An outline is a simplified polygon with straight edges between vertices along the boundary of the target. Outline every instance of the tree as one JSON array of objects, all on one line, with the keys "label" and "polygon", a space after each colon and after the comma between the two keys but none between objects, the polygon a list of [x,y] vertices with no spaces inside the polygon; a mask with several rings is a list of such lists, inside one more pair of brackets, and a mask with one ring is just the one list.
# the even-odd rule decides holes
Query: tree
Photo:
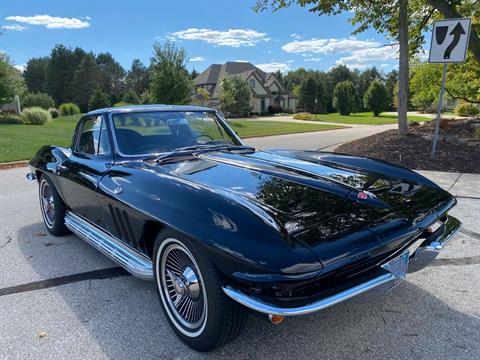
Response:
[{"label": "tree", "polygon": [[364,106],[368,109],[373,112],[374,116],[378,116],[381,112],[385,111],[388,105],[388,100],[387,96],[388,96],[386,89],[382,82],[378,80],[372,81],[363,98]]},{"label": "tree", "polygon": [[97,87],[99,86],[98,79],[99,70],[93,54],[89,53],[84,56],[78,68],[75,70],[73,82],[74,86],[74,95],[73,100],[80,108],[82,112],[87,112],[92,95]]},{"label": "tree", "polygon": [[96,58],[96,62],[98,66],[99,72],[99,85],[103,91],[109,95],[113,103],[117,102],[120,98],[124,88],[125,82],[125,71],[121,65],[115,60],[111,54],[107,52],[98,54]]},{"label": "tree", "polygon": [[20,100],[22,108],[37,107],[47,110],[50,108],[55,107],[55,103],[53,99],[48,94],[44,93],[26,93]]},{"label": "tree", "polygon": [[223,79],[221,85],[221,93],[219,97],[221,110],[225,112],[237,116],[248,115],[251,110],[250,101],[251,90],[249,84],[244,80],[238,77],[230,77]]},{"label": "tree", "polygon": [[385,87],[387,91],[388,103],[388,110],[392,110],[397,106],[394,104],[395,92],[395,87],[398,81],[398,71],[396,70],[391,70],[385,77]]},{"label": "tree", "polygon": [[406,114],[408,97],[408,58],[417,52],[424,42],[424,35],[434,19],[439,17],[450,18],[474,17],[474,25],[470,34],[470,50],[475,58],[480,62],[480,38],[478,34],[480,25],[477,19],[480,3],[472,0],[464,1],[438,0],[401,0],[394,2],[355,0],[257,0],[255,11],[262,11],[270,7],[276,10],[287,7],[295,3],[303,7],[309,7],[309,11],[324,15],[335,15],[345,11],[355,11],[351,23],[358,26],[352,34],[357,34],[371,28],[382,33],[386,33],[389,37],[398,41],[400,58],[399,65],[399,89],[398,100],[399,122],[399,133],[404,135],[408,131]]},{"label": "tree", "polygon": [[300,89],[299,106],[308,112],[312,113],[316,113],[316,106],[315,102],[317,98],[317,83],[314,78],[314,77],[310,75],[303,80],[300,85]]},{"label": "tree", "polygon": [[194,69],[193,68],[190,74],[190,78],[193,80],[200,74]]},{"label": "tree", "polygon": [[49,57],[40,57],[38,58],[33,58],[28,61],[25,69],[23,73],[23,76],[25,80],[28,91],[32,93],[47,92],[46,79],[47,69],[49,61]]},{"label": "tree", "polygon": [[361,72],[358,73],[358,78],[357,91],[359,99],[363,99],[362,100],[360,108],[363,108],[363,100],[366,93],[371,84],[374,80],[381,79],[381,75],[378,70],[374,67],[370,67]]},{"label": "tree", "polygon": [[172,104],[184,104],[189,102],[192,94],[193,84],[188,71],[186,68],[187,60],[186,51],[182,48],[177,48],[174,43],[168,41],[163,46],[159,44],[154,44],[154,55],[151,60],[151,73],[150,92],[155,101],[159,103]]},{"label": "tree", "polygon": [[93,93],[89,101],[89,110],[93,110],[103,108],[110,106],[109,99],[108,95],[100,89],[96,89]]},{"label": "tree", "polygon": [[210,99],[210,94],[207,90],[202,88],[198,88],[196,91],[196,93],[193,99],[193,102],[199,105],[204,106],[207,104]]},{"label": "tree", "polygon": [[23,79],[19,71],[13,67],[9,60],[8,56],[4,53],[0,53],[0,104],[8,103],[14,100],[15,95],[22,95],[25,91],[26,87]]},{"label": "tree", "polygon": [[126,76],[126,83],[128,88],[133,90],[138,96],[148,89],[149,81],[149,75],[148,70],[139,59],[134,59],[132,63],[131,67]]},{"label": "tree", "polygon": [[131,89],[128,89],[123,95],[122,97],[122,101],[129,104],[138,104],[139,102],[139,98],[135,92]]},{"label": "tree", "polygon": [[353,110],[355,106],[356,90],[352,82],[348,80],[344,81],[338,83],[335,88],[333,95],[333,104],[337,110],[341,115],[349,115]]},{"label": "tree", "polygon": [[51,50],[50,60],[47,67],[46,80],[47,93],[54,99],[57,105],[74,100],[75,95],[74,76],[75,71],[78,67],[82,59],[86,53],[81,49],[77,48],[73,51],[63,45],[57,45]]}]

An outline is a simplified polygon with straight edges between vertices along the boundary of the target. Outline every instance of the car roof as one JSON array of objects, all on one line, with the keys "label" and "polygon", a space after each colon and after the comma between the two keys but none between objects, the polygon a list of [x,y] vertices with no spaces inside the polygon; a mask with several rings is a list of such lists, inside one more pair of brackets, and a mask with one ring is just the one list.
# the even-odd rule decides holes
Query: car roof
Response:
[{"label": "car roof", "polygon": [[214,111],[214,109],[206,107],[187,105],[173,105],[155,104],[150,105],[139,105],[123,106],[104,108],[91,111],[86,114],[86,116],[103,114],[104,113],[115,113],[130,112],[153,111]]}]

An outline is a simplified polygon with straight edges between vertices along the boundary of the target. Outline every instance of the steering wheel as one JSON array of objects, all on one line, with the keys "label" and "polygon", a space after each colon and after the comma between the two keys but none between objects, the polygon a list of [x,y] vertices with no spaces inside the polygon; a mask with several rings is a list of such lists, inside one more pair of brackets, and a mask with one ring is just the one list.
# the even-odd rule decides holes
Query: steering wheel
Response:
[{"label": "steering wheel", "polygon": [[[199,134],[194,137],[196,143],[205,144],[211,141],[214,141],[214,138],[211,136],[207,134]],[[200,142],[197,140],[202,138],[206,138],[210,139],[204,142]]]}]

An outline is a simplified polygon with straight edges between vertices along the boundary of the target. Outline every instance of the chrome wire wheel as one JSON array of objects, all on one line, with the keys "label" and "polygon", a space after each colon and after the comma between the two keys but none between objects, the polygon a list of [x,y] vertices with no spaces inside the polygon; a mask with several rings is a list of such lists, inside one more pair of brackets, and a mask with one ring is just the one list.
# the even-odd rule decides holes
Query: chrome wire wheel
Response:
[{"label": "chrome wire wheel", "polygon": [[202,275],[196,262],[190,251],[177,239],[169,238],[164,241],[157,254],[157,281],[162,301],[170,318],[178,330],[190,337],[195,337],[202,333],[206,323],[208,303]]},{"label": "chrome wire wheel", "polygon": [[54,227],[55,211],[55,207],[53,191],[48,182],[44,178],[40,185],[40,202],[42,214],[46,225],[50,228]]}]

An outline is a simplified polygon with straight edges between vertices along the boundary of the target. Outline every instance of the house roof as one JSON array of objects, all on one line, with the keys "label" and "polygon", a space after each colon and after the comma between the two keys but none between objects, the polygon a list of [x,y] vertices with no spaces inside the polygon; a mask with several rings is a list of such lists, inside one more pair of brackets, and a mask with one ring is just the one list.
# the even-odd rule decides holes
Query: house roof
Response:
[{"label": "house roof", "polygon": [[194,79],[195,86],[208,85],[215,85],[210,91],[210,93],[213,98],[218,97],[219,93],[219,85],[222,79],[232,76],[237,76],[245,80],[247,80],[252,75],[256,77],[259,82],[265,89],[269,93],[268,87],[275,81],[282,91],[286,91],[281,87],[273,73],[266,73],[251,63],[245,62],[227,62],[223,65],[217,64],[212,64]]}]

